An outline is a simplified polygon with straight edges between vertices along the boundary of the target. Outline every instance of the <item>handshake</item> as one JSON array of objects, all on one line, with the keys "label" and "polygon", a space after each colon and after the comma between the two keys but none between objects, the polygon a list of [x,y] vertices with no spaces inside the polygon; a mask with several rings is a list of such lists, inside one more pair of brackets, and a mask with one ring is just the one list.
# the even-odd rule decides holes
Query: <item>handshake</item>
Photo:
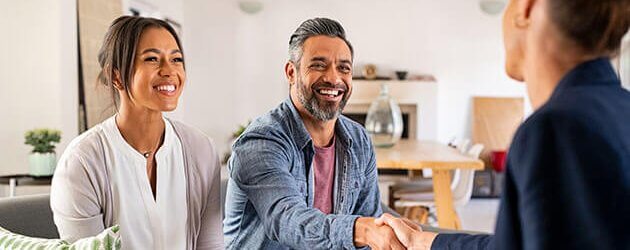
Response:
[{"label": "handshake", "polygon": [[423,232],[420,226],[413,222],[403,218],[398,218],[386,213],[378,218],[362,217],[358,218],[355,222],[354,238],[355,246],[360,247],[368,246],[372,249],[410,249],[419,250],[430,249],[431,245],[437,234],[430,232]]}]

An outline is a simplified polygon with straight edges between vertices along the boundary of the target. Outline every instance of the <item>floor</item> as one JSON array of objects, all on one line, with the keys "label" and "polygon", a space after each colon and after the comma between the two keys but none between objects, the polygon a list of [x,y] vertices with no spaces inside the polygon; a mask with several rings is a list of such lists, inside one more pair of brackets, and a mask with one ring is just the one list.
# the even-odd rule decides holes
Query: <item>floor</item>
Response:
[{"label": "floor", "polygon": [[[489,233],[493,233],[495,227],[497,212],[498,214],[499,199],[487,199],[471,199],[467,205],[461,208],[457,208],[457,212],[460,217],[463,230]],[[389,198],[388,193],[383,190],[388,190],[388,186],[391,185],[400,180],[400,177],[394,176],[381,175],[379,178],[379,185],[381,200],[386,205]]]},{"label": "floor", "polygon": [[457,209],[459,215],[461,220],[463,230],[478,231],[478,232],[493,233],[494,231],[499,204],[499,199],[471,199],[469,203],[465,206]]}]

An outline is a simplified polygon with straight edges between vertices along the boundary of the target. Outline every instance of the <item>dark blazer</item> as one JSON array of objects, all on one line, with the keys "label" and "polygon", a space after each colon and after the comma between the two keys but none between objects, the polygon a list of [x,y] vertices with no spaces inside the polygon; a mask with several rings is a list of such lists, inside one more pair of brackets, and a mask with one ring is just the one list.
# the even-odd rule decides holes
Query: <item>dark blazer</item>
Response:
[{"label": "dark blazer", "polygon": [[522,124],[516,133],[508,154],[505,182],[494,236],[453,234],[438,235],[431,249],[630,249],[630,92],[622,88],[608,58],[600,58],[579,65],[562,78],[548,101]]}]

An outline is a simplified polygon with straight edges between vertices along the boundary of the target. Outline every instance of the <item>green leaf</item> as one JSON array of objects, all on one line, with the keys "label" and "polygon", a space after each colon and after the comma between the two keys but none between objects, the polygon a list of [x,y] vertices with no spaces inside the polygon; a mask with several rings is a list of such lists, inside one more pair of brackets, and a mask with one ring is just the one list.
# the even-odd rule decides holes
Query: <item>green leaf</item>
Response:
[{"label": "green leaf", "polygon": [[45,153],[54,152],[55,146],[56,143],[60,142],[61,138],[61,133],[59,130],[43,129],[35,129],[25,132],[25,144],[33,146],[35,148],[31,151],[34,153]]},{"label": "green leaf", "polygon": [[103,244],[105,249],[112,249],[113,244],[113,240],[114,240],[112,236],[108,235],[107,234],[103,240],[104,241]]},{"label": "green leaf", "polygon": [[[94,239],[92,242],[92,244],[91,249],[96,250],[98,250],[101,244],[100,240],[98,239]],[[106,247],[105,249],[107,249]]]}]

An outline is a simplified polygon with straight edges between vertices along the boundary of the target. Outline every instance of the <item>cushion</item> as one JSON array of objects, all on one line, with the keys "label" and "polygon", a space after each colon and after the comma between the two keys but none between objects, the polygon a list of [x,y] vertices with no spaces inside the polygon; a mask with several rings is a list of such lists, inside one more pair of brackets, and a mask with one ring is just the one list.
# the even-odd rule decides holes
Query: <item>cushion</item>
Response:
[{"label": "cushion", "polygon": [[90,237],[81,239],[72,244],[60,239],[47,239],[24,236],[9,231],[0,227],[0,250],[7,249],[34,249],[57,250],[73,250],[88,249],[111,250],[116,250],[121,249],[121,242],[119,232],[119,226],[116,225],[106,229],[97,236]]}]

